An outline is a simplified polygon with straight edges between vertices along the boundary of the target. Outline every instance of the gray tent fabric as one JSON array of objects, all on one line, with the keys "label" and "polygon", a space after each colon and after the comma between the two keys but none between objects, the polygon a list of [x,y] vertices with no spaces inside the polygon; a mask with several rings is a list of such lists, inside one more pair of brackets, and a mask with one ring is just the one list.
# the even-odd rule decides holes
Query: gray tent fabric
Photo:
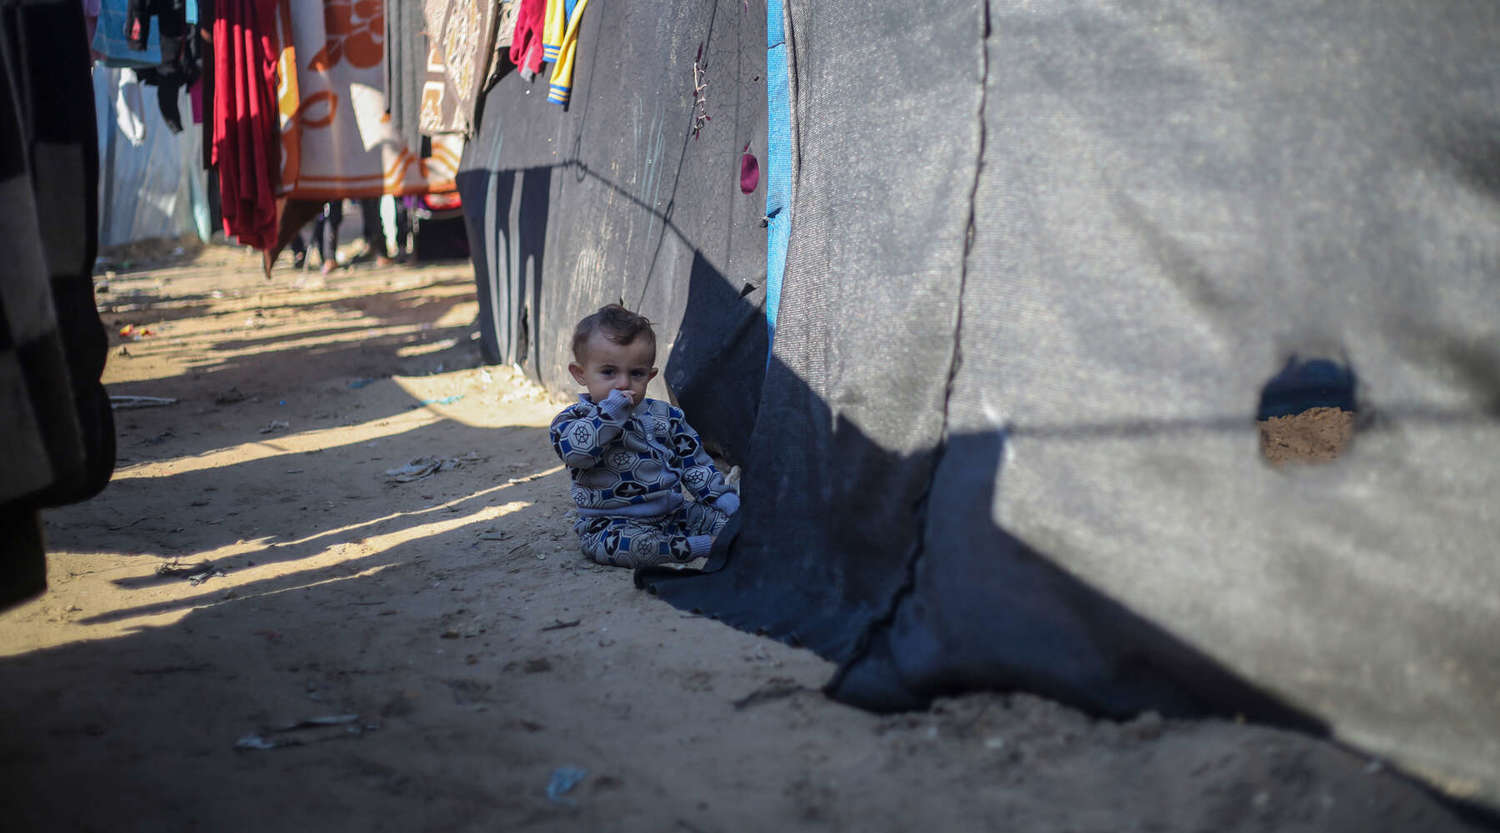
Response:
[{"label": "gray tent fabric", "polygon": [[[763,311],[765,272],[764,192],[740,193],[739,154],[746,144],[765,147],[764,5],[724,3],[699,6],[591,5],[580,30],[572,102],[567,109],[546,101],[546,71],[533,82],[508,73],[485,95],[479,132],[467,146],[459,178],[479,292],[482,346],[490,362],[515,363],[553,389],[570,391],[571,333],[577,321],[606,303],[622,301],[657,323],[660,375],[649,395],[674,399],[692,415],[693,425],[713,448],[742,460],[759,394],[767,347]],[[712,120],[694,137],[694,61],[707,68],[707,110]]]},{"label": "gray tent fabric", "polygon": [[[479,280],[486,356],[522,365],[550,387],[566,390],[567,334],[574,320],[606,301],[621,300],[658,320],[669,361],[663,381],[697,425],[745,464],[741,508],[702,572],[639,571],[636,581],[673,604],[810,648],[841,664],[829,694],[875,711],[919,707],[940,695],[980,688],[1033,691],[1099,714],[1237,715],[1328,735],[1392,762],[1452,796],[1500,808],[1499,654],[1500,414],[1500,118],[1500,9],[1478,1],[1297,4],[947,2],[933,6],[789,3],[784,16],[793,157],[792,222],[775,339],[762,381],[744,368],[760,349],[765,240],[731,175],[742,143],[764,129],[764,9],[721,4],[654,15],[606,4],[586,15],[571,111],[549,110],[516,77],[491,90],[461,178]],[[1255,419],[1312,390],[1292,371],[1311,368],[1350,388],[1360,427],[1351,451],[1332,465],[1272,467],[1258,457]],[[710,69],[710,127],[693,143],[690,73],[698,43]]]},{"label": "gray tent fabric", "polygon": [[[1500,799],[1499,612],[1500,406],[1500,212],[1497,208],[1500,11],[1489,3],[1263,4],[1252,7],[1150,7],[1125,15],[1109,4],[1077,3],[1048,14],[1023,4],[993,2],[986,89],[984,167],[978,182],[958,370],[948,408],[950,432],[1006,435],[990,519],[1074,575],[1307,711],[1327,716],[1337,736],[1451,787]],[[1258,458],[1250,419],[1261,387],[1294,355],[1332,355],[1354,366],[1368,423],[1348,457],[1326,468],[1271,468]],[[964,588],[941,584],[932,588],[950,600]],[[942,559],[953,551],[936,540],[927,552]]]},{"label": "gray tent fabric", "polygon": [[[1487,3],[1271,4],[1233,8],[1166,2],[1129,8],[1083,1],[1039,7],[999,1],[975,8],[851,10],[790,3],[798,171],[782,311],[750,457],[738,530],[701,576],[642,575],[668,601],[812,647],[844,664],[829,692],[872,709],[912,708],[939,694],[976,688],[1030,689],[1108,716],[1152,706],[1169,713],[1232,713],[1319,730],[1404,766],[1454,796],[1500,804],[1500,663],[1496,662],[1500,469],[1500,298],[1494,281],[1500,248],[1497,11]],[[1272,468],[1257,457],[1254,420],[1262,386],[1291,359],[1321,356],[1353,366],[1363,425],[1350,456],[1325,468]],[[882,107],[871,107],[867,43],[929,43],[918,69],[893,50],[879,72]]]},{"label": "gray tent fabric", "polygon": [[[901,80],[882,89],[880,107],[866,106],[873,74],[869,44],[962,43],[983,27],[982,10],[967,4],[881,15],[851,3],[801,10],[792,2],[788,40],[793,62],[794,215],[778,314],[777,333],[742,487],[742,518],[729,573],[680,590],[725,621],[799,642],[833,658],[845,659],[903,584],[923,521],[915,511],[927,491],[943,429],[943,405],[958,318],[968,200],[978,164],[981,65],[972,54],[939,50],[881,49],[880,77]],[[675,599],[664,578],[657,591]]]}]

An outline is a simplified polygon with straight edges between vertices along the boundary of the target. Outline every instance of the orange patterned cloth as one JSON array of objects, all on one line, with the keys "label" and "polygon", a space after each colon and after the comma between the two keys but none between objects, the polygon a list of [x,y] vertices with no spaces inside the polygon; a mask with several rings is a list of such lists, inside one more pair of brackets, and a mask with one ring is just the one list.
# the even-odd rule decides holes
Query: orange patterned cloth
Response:
[{"label": "orange patterned cloth", "polygon": [[430,156],[423,158],[407,145],[386,113],[384,85],[384,0],[326,0],[321,4],[278,0],[278,103],[280,116],[282,167],[278,196],[306,200],[320,200],[449,191],[456,189],[454,181],[462,151],[462,138],[445,136],[432,139]]}]

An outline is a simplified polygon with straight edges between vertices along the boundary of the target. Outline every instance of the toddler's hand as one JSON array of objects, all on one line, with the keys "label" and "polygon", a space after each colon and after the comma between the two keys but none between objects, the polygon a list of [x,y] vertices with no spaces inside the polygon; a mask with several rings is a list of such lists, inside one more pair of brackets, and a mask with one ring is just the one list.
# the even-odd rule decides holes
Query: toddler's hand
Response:
[{"label": "toddler's hand", "polygon": [[635,405],[634,396],[631,391],[622,389],[613,389],[606,399],[606,403],[611,401],[618,402],[623,401],[623,403],[631,406]]},{"label": "toddler's hand", "polygon": [[635,405],[634,398],[628,390],[614,389],[599,405],[600,409],[614,418],[618,418]]}]

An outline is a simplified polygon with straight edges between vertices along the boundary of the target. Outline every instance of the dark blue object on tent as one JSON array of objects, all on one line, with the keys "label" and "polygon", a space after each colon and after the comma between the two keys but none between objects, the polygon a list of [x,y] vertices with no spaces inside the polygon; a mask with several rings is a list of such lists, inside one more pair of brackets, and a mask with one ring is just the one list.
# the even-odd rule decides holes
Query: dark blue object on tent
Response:
[{"label": "dark blue object on tent", "polygon": [[1294,415],[1316,407],[1333,407],[1352,412],[1356,410],[1355,403],[1356,377],[1352,369],[1328,359],[1316,359],[1300,360],[1294,355],[1278,374],[1271,379],[1263,389],[1257,414],[1257,420]]}]

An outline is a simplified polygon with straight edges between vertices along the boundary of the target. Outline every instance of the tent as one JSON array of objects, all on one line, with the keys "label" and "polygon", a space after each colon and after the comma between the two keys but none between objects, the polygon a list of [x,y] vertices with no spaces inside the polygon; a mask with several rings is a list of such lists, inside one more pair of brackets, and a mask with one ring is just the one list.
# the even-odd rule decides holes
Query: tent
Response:
[{"label": "tent", "polygon": [[[1500,270],[1500,154],[1495,153],[1500,9],[1476,0],[1207,5],[1188,2],[825,4],[794,1],[656,8],[604,3],[584,14],[570,106],[561,109],[513,73],[488,92],[460,174],[480,292],[485,353],[564,391],[572,323],[604,302],[620,300],[657,321],[667,361],[657,395],[674,397],[709,441],[745,469],[742,510],[701,573],[643,571],[636,580],[673,604],[808,647],[840,664],[830,694],[876,711],[919,707],[939,695],[980,688],[1034,691],[1097,714],[1237,715],[1321,733],[1393,762],[1452,796],[1500,808],[1500,562]],[[1354,443],[1331,464],[1274,466],[1261,459],[1256,420],[1299,400],[1351,415]],[[770,174],[745,195],[737,177],[745,150]]]},{"label": "tent", "polygon": [[[157,238],[176,239],[193,233],[206,243],[211,234],[207,173],[201,163],[203,129],[201,124],[187,123],[181,133],[172,133],[162,116],[156,99],[160,89],[137,82],[133,69],[99,65],[93,69],[94,109],[98,115],[98,143],[102,170],[99,179],[100,245],[108,247]],[[180,113],[191,113],[187,91],[178,90]]]}]

